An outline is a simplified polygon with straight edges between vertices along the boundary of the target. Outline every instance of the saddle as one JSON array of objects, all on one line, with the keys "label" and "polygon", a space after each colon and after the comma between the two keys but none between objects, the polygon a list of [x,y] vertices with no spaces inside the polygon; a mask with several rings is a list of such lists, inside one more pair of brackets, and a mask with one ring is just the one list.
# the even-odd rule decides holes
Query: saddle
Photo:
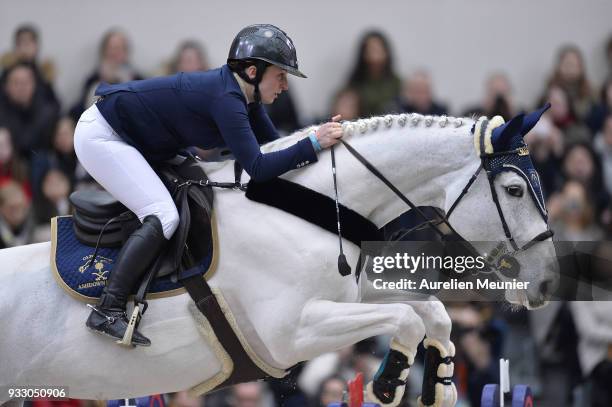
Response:
[{"label": "saddle", "polygon": [[70,195],[69,199],[75,209],[73,215],[74,229],[77,239],[85,245],[105,247],[120,247],[140,224],[135,214],[114,198],[105,190],[77,190]]},{"label": "saddle", "polygon": [[[211,220],[213,205],[213,188],[205,187],[209,179],[193,157],[185,157],[179,165],[168,164],[155,169],[158,175],[169,191],[179,211],[180,221],[176,232],[157,262],[155,276],[161,277],[173,274],[178,278],[179,271],[195,267],[204,259],[211,256],[213,249],[213,234]],[[140,225],[138,217],[107,192],[102,190],[80,190],[72,193],[69,198],[74,208],[73,219],[74,233],[78,241],[85,245],[100,248],[119,248]]]}]

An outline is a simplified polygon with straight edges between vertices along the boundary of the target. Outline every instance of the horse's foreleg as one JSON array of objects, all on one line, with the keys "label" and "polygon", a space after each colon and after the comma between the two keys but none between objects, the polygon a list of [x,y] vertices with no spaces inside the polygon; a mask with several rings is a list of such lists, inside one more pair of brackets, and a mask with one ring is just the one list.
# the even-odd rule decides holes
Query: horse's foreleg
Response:
[{"label": "horse's foreleg", "polygon": [[415,297],[409,292],[398,290],[383,290],[375,289],[371,281],[366,280],[362,283],[361,300],[362,302],[378,304],[401,303],[410,305],[422,320],[425,327],[427,337],[436,340],[446,348],[450,347],[450,337],[452,324],[449,316],[443,304],[433,296],[427,297],[423,297],[422,300],[414,300]]},{"label": "horse's foreleg", "polygon": [[409,292],[398,290],[378,290],[374,288],[372,283],[366,280],[362,286],[362,301],[372,303],[401,303],[409,305],[421,318],[425,327],[427,338],[424,344],[427,350],[425,361],[425,372],[423,380],[422,396],[418,399],[419,406],[454,406],[457,399],[457,394],[455,386],[450,379],[453,374],[454,367],[453,358],[455,354],[455,349],[450,339],[452,323],[442,303],[434,297],[421,300],[412,300]]},{"label": "horse's foreleg", "polygon": [[418,345],[424,336],[425,330],[421,319],[410,306],[403,304],[336,303],[331,301],[316,300],[308,303],[303,310],[294,343],[295,348],[308,359],[320,354],[341,348],[373,336],[386,334],[392,336],[391,349],[381,366],[373,382],[368,384],[367,389],[371,399],[385,406],[398,406],[405,391],[405,382]]}]

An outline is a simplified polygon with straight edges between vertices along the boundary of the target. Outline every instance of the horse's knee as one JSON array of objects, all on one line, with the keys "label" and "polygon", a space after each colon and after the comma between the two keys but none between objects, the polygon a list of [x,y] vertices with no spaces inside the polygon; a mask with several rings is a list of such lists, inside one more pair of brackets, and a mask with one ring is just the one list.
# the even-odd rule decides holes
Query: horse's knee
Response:
[{"label": "horse's knee", "polygon": [[403,304],[394,304],[397,306],[397,310],[395,314],[397,317],[397,325],[398,327],[396,337],[402,344],[404,344],[410,348],[416,347],[425,335],[426,331],[422,320],[410,306]]},{"label": "horse's knee", "polygon": [[430,312],[427,313],[427,324],[429,329],[428,336],[436,338],[445,341],[450,338],[452,322],[443,304],[436,301],[437,302],[431,302],[430,308],[431,306]]}]

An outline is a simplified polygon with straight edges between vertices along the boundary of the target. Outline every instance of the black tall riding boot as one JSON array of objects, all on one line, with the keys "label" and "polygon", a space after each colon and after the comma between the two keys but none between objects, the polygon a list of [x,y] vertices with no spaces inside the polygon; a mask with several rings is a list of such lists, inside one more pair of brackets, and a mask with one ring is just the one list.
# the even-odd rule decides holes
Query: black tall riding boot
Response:
[{"label": "black tall riding boot", "polygon": [[[140,227],[129,237],[119,253],[112,272],[101,296],[97,307],[91,306],[92,311],[86,323],[87,327],[94,331],[122,340],[129,324],[126,312],[127,300],[134,286],[138,283],[155,259],[166,242],[160,220],[155,216],[147,216]],[[132,337],[132,345],[148,346],[151,344],[150,340],[134,329]]]}]

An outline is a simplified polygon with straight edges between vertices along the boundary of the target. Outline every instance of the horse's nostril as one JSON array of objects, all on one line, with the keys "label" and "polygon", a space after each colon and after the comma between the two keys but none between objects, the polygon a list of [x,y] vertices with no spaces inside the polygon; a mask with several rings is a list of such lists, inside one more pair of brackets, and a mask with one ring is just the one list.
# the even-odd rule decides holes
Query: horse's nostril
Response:
[{"label": "horse's nostril", "polygon": [[547,280],[542,281],[539,286],[539,292],[542,296],[546,296],[551,294],[552,293],[553,281],[549,279],[545,279]]}]

